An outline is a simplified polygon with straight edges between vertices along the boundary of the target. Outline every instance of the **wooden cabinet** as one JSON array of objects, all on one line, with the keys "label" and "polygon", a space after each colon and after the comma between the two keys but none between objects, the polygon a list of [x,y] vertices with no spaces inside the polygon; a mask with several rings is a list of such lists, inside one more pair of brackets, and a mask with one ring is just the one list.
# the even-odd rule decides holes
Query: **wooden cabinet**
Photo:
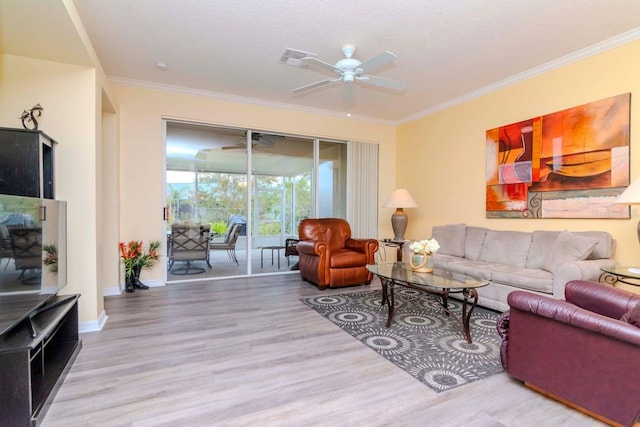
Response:
[{"label": "wooden cabinet", "polygon": [[65,376],[81,348],[78,330],[78,317],[77,302],[79,295],[49,297],[44,305],[17,315],[18,322],[0,335],[0,425],[15,427],[39,425]]},{"label": "wooden cabinet", "polygon": [[0,128],[0,194],[46,198],[54,199],[54,147],[56,142],[41,131],[33,130],[6,128]]}]

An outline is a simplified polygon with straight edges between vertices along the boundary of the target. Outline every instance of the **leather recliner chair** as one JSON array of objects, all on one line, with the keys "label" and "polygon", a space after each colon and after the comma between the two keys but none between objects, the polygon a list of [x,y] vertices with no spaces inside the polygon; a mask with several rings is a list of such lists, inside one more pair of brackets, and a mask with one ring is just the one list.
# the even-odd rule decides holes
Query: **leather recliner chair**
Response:
[{"label": "leather recliner chair", "polygon": [[375,253],[378,249],[378,241],[374,239],[351,239],[351,230],[347,221],[339,218],[320,218],[318,219],[303,219],[299,225],[299,241],[296,246],[299,256],[299,268],[302,279],[315,284],[322,290],[328,287],[333,288],[364,284],[370,284],[373,276],[366,268],[366,264],[375,264]]},{"label": "leather recliner chair", "polygon": [[565,288],[565,301],[551,298],[523,291],[512,291],[508,297],[509,310],[500,316],[497,327],[502,338],[501,359],[507,373],[520,380],[533,389],[567,404],[611,425],[640,426],[640,370],[637,365],[640,358],[640,327],[636,324],[637,308],[633,310],[640,302],[640,295],[599,283],[577,280],[568,282]]}]

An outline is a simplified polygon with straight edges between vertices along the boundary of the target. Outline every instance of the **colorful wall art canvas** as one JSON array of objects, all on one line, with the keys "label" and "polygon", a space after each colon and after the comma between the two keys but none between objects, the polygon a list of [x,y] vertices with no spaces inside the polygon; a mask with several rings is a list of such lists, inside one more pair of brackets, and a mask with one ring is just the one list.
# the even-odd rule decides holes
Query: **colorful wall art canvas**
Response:
[{"label": "colorful wall art canvas", "polygon": [[629,185],[630,173],[630,94],[627,93],[565,110],[488,130],[486,134],[486,218],[630,218],[630,206],[614,204],[616,198]]}]

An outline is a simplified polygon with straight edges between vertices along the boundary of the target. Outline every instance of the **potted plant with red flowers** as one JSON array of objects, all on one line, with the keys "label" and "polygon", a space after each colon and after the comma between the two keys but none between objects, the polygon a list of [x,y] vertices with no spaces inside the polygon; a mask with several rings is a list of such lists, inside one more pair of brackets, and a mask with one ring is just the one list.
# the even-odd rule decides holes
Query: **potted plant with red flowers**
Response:
[{"label": "potted plant with red flowers", "polygon": [[152,267],[159,258],[159,254],[160,242],[156,240],[150,242],[148,250],[145,251],[144,246],[142,241],[130,241],[129,243],[119,242],[120,253],[125,267],[125,288],[126,292],[135,292],[135,289],[148,289],[149,287],[140,282],[139,278],[142,267]]}]

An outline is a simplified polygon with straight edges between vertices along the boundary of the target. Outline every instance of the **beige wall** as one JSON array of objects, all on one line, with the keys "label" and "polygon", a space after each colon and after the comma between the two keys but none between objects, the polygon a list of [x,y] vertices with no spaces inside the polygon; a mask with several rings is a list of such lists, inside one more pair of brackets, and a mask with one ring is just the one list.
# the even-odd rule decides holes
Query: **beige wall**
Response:
[{"label": "beige wall", "polygon": [[79,306],[81,321],[95,320],[102,311],[102,295],[98,295],[96,263],[96,143],[99,139],[96,133],[96,69],[2,54],[0,58],[0,125],[6,127],[21,127],[18,117],[23,110],[40,103],[44,109],[39,128],[59,143],[55,151],[55,190],[57,199],[67,201],[68,229],[68,283],[63,293],[82,293]]},{"label": "beige wall", "polygon": [[[283,109],[245,103],[238,103],[201,96],[126,86],[114,86],[120,109],[120,153],[121,181],[120,216],[121,220],[120,241],[161,239],[164,235],[164,223],[162,219],[164,175],[162,121],[163,117],[267,131],[379,143],[381,160],[384,164],[383,175],[380,180],[380,200],[385,199],[393,191],[395,170],[395,126],[361,121],[352,118],[315,114],[289,109]],[[380,235],[390,235],[390,209],[384,209],[379,213]],[[157,265],[152,270],[143,272],[143,280],[159,280],[163,278],[161,266]]]},{"label": "beige wall", "polygon": [[[640,215],[639,207],[632,208],[632,220],[561,220],[485,219],[485,130],[631,91],[633,104],[640,89],[640,42],[636,42],[564,67],[432,115],[411,122],[398,127],[397,158],[397,181],[399,186],[406,186],[416,199],[420,208],[408,210],[410,220],[407,237],[422,238],[429,236],[433,225],[458,222],[500,229],[532,231],[538,229],[605,230],[611,233],[618,242],[616,259],[622,264],[640,266],[640,246],[636,238],[635,228]],[[640,175],[640,165],[636,152],[640,142],[640,124],[636,108],[631,106],[631,179]]]}]

